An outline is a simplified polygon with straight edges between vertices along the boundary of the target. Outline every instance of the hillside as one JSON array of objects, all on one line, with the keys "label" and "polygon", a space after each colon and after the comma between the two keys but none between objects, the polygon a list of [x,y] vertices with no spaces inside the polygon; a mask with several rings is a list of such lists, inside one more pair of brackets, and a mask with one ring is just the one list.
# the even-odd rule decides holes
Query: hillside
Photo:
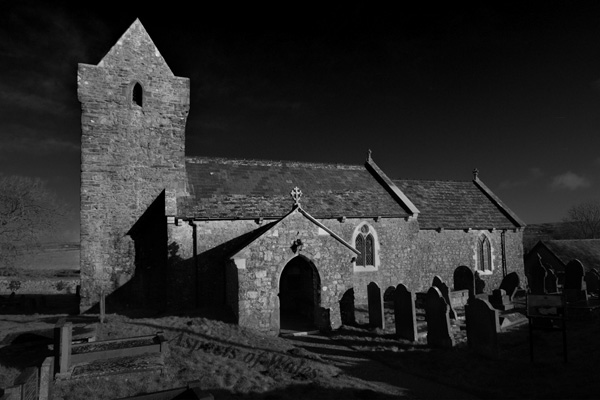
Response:
[{"label": "hillside", "polygon": [[526,226],[523,235],[523,239],[524,253],[526,254],[538,241],[551,240],[574,239],[578,239],[580,238],[574,230],[572,224],[569,222],[551,222],[549,223],[531,224]]}]

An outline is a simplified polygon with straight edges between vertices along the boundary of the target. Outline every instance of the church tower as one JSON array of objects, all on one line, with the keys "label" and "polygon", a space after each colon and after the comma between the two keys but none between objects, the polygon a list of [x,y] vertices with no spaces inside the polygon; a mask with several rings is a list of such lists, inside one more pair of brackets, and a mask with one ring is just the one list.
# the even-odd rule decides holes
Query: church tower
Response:
[{"label": "church tower", "polygon": [[140,22],[137,19],[97,65],[78,64],[78,97],[82,107],[81,170],[81,311],[85,311],[98,302],[102,291],[110,297],[144,269],[164,269],[162,258],[167,252],[166,234],[152,244],[158,257],[146,255],[148,246],[140,246],[135,232],[148,231],[147,220],[160,220],[148,228],[161,231],[160,224],[166,224],[165,215],[175,215],[175,196],[185,193],[185,126],[189,108],[189,79],[175,76],[170,69]]}]

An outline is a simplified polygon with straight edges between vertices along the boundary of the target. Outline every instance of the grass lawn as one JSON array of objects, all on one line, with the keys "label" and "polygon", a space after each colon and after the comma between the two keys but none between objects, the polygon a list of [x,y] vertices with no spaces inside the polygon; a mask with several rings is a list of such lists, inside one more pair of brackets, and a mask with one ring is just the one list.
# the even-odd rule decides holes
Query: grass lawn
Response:
[{"label": "grass lawn", "polygon": [[34,249],[29,253],[23,254],[14,260],[14,264],[10,269],[0,270],[0,276],[12,276],[20,278],[44,278],[61,275],[77,276],[80,266],[80,250],[78,244],[66,243],[55,243],[45,245],[38,249]]},{"label": "grass lawn", "polygon": [[[238,326],[200,317],[129,318],[118,315],[109,315],[108,322],[97,328],[98,340],[153,334],[161,330],[170,341],[165,373],[142,373],[62,382],[54,386],[54,399],[110,399],[185,386],[192,381],[200,381],[202,389],[210,391],[218,399],[248,398],[255,399],[335,398],[362,399],[398,399],[398,393],[379,382],[361,380],[353,370],[369,367],[366,358],[375,359],[392,370],[403,371],[457,388],[481,398],[598,398],[596,375],[599,371],[600,355],[600,320],[594,317],[568,323],[568,364],[563,363],[562,332],[534,331],[535,363],[530,363],[529,332],[527,324],[500,335],[500,357],[495,361],[470,352],[463,333],[458,336],[454,349],[429,349],[423,341],[413,343],[393,338],[393,327],[383,331],[357,327],[344,327],[329,335],[331,342],[348,346],[355,351],[346,352],[357,357],[354,369],[341,368],[325,356],[312,353],[283,338],[265,336]],[[31,324],[40,332],[53,326],[54,320],[46,317],[34,322],[31,316],[18,322],[18,316],[12,316],[14,325],[0,324],[0,338],[4,339],[0,354],[0,385],[8,384],[21,367],[15,367],[15,359],[24,355],[5,350],[16,347],[8,344]]]},{"label": "grass lawn", "polygon": [[529,324],[525,323],[499,334],[499,355],[497,359],[486,358],[469,350],[465,330],[455,334],[456,347],[449,349],[431,349],[426,344],[426,337],[415,343],[395,339],[393,320],[389,318],[390,310],[386,310],[387,329],[371,331],[349,327],[334,333],[334,339],[343,342],[357,350],[367,353],[389,366],[458,388],[482,398],[544,399],[587,398],[600,398],[595,377],[600,370],[600,318],[592,313],[586,318],[574,318],[567,322],[567,350],[568,362],[564,364],[563,335],[562,330],[533,330],[534,362],[531,362]]}]

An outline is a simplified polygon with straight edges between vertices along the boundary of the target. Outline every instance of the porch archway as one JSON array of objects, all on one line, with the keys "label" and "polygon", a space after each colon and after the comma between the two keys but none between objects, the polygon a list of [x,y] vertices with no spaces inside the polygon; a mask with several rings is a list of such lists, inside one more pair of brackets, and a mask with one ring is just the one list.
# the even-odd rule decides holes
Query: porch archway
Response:
[{"label": "porch archway", "polygon": [[317,325],[318,311],[320,304],[320,279],[318,271],[312,262],[305,257],[300,255],[290,260],[285,266],[281,274],[279,282],[280,319],[280,329],[298,331],[315,329]]}]

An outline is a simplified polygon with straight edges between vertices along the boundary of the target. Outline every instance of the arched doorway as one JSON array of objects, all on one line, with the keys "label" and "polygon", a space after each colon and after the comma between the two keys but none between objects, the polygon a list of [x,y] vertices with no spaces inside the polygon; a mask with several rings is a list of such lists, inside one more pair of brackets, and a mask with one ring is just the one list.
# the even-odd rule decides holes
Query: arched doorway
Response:
[{"label": "arched doorway", "polygon": [[280,326],[281,330],[293,330],[295,331],[315,329],[316,325],[317,311],[320,304],[320,280],[318,272],[315,267],[309,260],[302,256],[297,256],[288,262],[284,268],[281,274],[279,285],[280,317]]}]

